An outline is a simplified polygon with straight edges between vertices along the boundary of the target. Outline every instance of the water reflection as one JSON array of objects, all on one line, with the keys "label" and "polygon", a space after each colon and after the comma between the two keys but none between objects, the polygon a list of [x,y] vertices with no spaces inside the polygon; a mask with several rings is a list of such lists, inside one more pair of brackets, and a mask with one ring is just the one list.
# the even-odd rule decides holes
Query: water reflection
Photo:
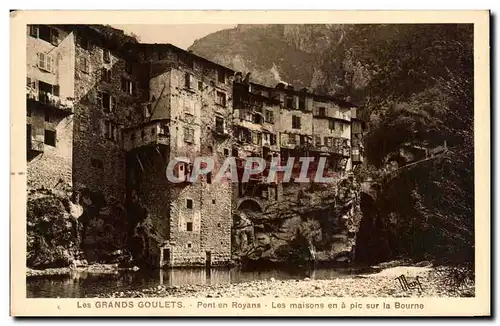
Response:
[{"label": "water reflection", "polygon": [[125,271],[108,274],[99,274],[84,272],[73,272],[69,275],[41,276],[27,278],[27,297],[94,297],[100,294],[117,291],[135,290],[162,285],[170,286],[193,285],[216,285],[228,283],[237,283],[258,280],[268,280],[272,278],[278,280],[311,278],[312,279],[330,279],[342,277],[352,274],[360,273],[360,270],[352,269],[327,268],[321,269],[281,270],[243,271],[237,268],[232,269],[173,269],[135,272],[131,271]]}]

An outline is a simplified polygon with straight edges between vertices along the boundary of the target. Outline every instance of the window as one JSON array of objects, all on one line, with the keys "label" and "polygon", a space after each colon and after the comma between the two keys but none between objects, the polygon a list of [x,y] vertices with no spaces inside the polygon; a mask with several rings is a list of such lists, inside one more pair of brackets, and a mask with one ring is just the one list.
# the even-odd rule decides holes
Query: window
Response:
[{"label": "window", "polygon": [[304,95],[300,95],[302,96],[299,96],[299,109],[301,110],[305,110],[306,106],[306,100]]},{"label": "window", "polygon": [[84,73],[89,73],[90,71],[90,64],[89,60],[85,57],[81,57],[80,60],[80,67],[81,71],[86,72]]},{"label": "window", "polygon": [[122,91],[126,93],[131,95],[135,93],[134,92],[133,82],[125,77],[122,77],[121,80],[121,87]]},{"label": "window", "polygon": [[45,130],[45,136],[44,143],[47,145],[55,147],[56,145],[56,132],[51,130]]},{"label": "window", "polygon": [[133,72],[133,63],[130,61],[126,61],[125,64],[125,70],[128,74],[132,74]]},{"label": "window", "polygon": [[266,122],[270,123],[274,123],[274,112],[270,110],[266,110],[265,114],[265,118]]},{"label": "window", "polygon": [[226,148],[225,147],[223,151],[224,155],[225,156],[227,156],[225,157],[229,156],[229,150]]},{"label": "window", "polygon": [[217,79],[219,83],[224,83],[226,82],[226,78],[225,73],[223,70],[218,70],[217,73]]},{"label": "window", "polygon": [[327,116],[326,109],[325,107],[319,107],[318,110],[318,116],[322,117],[326,117]]},{"label": "window", "polygon": [[184,141],[187,143],[193,143],[194,141],[194,129],[192,128],[184,127]]},{"label": "window", "polygon": [[[192,246],[191,242],[190,244],[189,242],[187,245],[188,248],[191,248]],[[187,231],[192,231],[192,229],[191,230],[188,229]],[[192,224],[191,226],[191,228],[192,228]],[[189,224],[189,222],[187,223]],[[193,223],[190,223],[191,224]]]},{"label": "window", "polygon": [[117,129],[115,124],[111,121],[105,121],[105,138],[111,140],[116,141],[117,139]]},{"label": "window", "polygon": [[33,37],[41,39],[54,45],[58,45],[59,38],[59,34],[58,30],[55,29],[45,25],[29,25],[29,35]]},{"label": "window", "polygon": [[225,107],[226,105],[226,94],[223,92],[217,91],[216,94],[216,104],[220,105]]},{"label": "window", "polygon": [[193,200],[191,199],[186,199],[186,208],[191,209],[193,208]]},{"label": "window", "polygon": [[[214,199],[212,199],[212,204],[216,204],[216,200]],[[220,226],[220,222],[218,225]]]},{"label": "window", "polygon": [[262,143],[262,136],[261,134],[256,132],[252,132],[252,143],[257,145],[261,145]]},{"label": "window", "polygon": [[329,120],[329,129],[333,131],[334,129],[335,131],[335,121],[333,120]]},{"label": "window", "polygon": [[184,84],[185,88],[186,88],[190,89],[191,87],[191,80],[192,76],[188,73],[185,73]]},{"label": "window", "polygon": [[209,172],[207,174],[207,183],[210,184],[212,183],[212,174],[213,173]]},{"label": "window", "polygon": [[81,38],[80,43],[81,48],[85,50],[89,50],[91,47],[91,43],[89,39],[85,38]]},{"label": "window", "polygon": [[110,51],[107,49],[103,49],[103,59],[105,63],[109,63],[111,62],[111,58]]},{"label": "window", "polygon": [[217,133],[224,133],[224,119],[220,117],[216,116],[215,119],[215,128]]},{"label": "window", "polygon": [[95,168],[102,169],[103,169],[103,162],[100,160],[95,158],[91,158],[91,166]]},{"label": "window", "polygon": [[105,92],[99,92],[98,95],[98,103],[99,101],[101,102],[101,106],[104,110],[106,112],[113,112],[115,108],[116,104],[116,98]]},{"label": "window", "polygon": [[277,143],[277,138],[275,134],[270,134],[270,145],[276,145]]},{"label": "window", "polygon": [[107,83],[111,83],[111,69],[102,68],[102,81],[106,82]]},{"label": "window", "polygon": [[321,146],[321,136],[315,136],[315,145],[317,146]]},{"label": "window", "polygon": [[186,230],[189,231],[193,231],[193,223],[191,222],[187,222],[186,225]]},{"label": "window", "polygon": [[43,53],[38,53],[38,62],[37,64],[39,68],[46,71],[51,72],[53,71],[53,59],[51,55]]},{"label": "window", "polygon": [[286,108],[294,108],[294,97],[290,95],[287,95],[285,100]]},{"label": "window", "polygon": [[300,117],[296,116],[292,116],[292,128],[295,129],[300,129],[301,127],[301,121]]},{"label": "window", "polygon": [[262,120],[263,117],[259,114],[254,114],[253,117],[253,122],[257,124],[262,124],[263,120],[262,122],[263,118]]},{"label": "window", "polygon": [[38,36],[38,25],[28,25],[29,30],[29,34],[32,38],[33,37],[37,38]]},{"label": "window", "polygon": [[204,82],[200,81],[198,83],[198,89],[199,91],[203,91],[203,83]]}]

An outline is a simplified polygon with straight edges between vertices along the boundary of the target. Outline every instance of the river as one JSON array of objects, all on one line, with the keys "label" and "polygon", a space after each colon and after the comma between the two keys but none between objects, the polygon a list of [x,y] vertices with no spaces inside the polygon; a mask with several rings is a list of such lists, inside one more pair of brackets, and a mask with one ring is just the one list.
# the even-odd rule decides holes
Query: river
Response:
[{"label": "river", "polygon": [[118,291],[137,290],[163,285],[171,286],[190,285],[214,285],[226,283],[236,283],[260,280],[268,280],[272,278],[278,280],[303,279],[307,277],[311,279],[332,279],[350,276],[369,271],[352,268],[324,268],[291,270],[287,269],[278,269],[255,271],[246,271],[236,268],[230,269],[173,269],[149,271],[122,271],[111,274],[100,274],[84,272],[74,272],[69,275],[57,275],[28,277],[26,282],[28,298],[46,298],[50,297],[71,298],[94,297],[100,294]]}]

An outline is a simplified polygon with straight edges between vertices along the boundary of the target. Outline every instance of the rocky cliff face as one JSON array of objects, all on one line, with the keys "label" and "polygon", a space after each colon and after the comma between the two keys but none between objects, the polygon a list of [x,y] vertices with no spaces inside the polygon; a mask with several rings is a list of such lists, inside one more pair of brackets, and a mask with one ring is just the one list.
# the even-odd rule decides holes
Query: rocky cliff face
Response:
[{"label": "rocky cliff face", "polygon": [[292,84],[296,87],[312,87],[318,92],[322,93],[347,95],[352,89],[362,89],[366,87],[368,75],[360,63],[354,61],[353,57],[347,49],[350,32],[350,27],[343,25],[239,25],[237,28],[216,32],[194,42],[189,50],[199,55],[232,68],[238,71],[251,72],[253,80],[269,86],[274,86],[281,80]]}]

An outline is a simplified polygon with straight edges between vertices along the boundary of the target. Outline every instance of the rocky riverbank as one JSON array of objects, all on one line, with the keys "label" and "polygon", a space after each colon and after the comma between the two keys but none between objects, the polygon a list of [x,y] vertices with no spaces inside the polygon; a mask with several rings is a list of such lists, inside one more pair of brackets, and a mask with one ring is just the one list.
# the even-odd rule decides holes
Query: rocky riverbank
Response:
[{"label": "rocky riverbank", "polygon": [[[253,297],[465,297],[474,296],[474,281],[450,282],[448,275],[449,268],[414,267],[408,266],[401,266],[386,269],[374,274],[346,277],[329,280],[310,280],[312,279],[278,281],[272,278],[271,280],[215,285],[160,286],[139,291],[132,291],[116,292],[99,296],[103,298],[166,297],[226,298]],[[401,275],[405,275],[407,289],[398,279]],[[420,285],[411,283],[417,281]]]}]

